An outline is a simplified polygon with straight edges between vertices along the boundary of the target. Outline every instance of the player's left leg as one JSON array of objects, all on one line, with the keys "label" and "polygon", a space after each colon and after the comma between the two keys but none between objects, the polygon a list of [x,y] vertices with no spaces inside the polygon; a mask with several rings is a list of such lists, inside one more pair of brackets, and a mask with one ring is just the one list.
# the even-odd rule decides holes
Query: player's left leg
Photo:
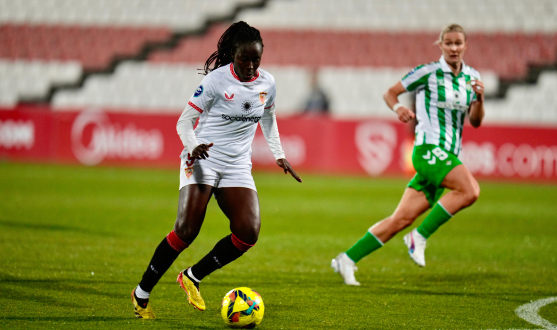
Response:
[{"label": "player's left leg", "polygon": [[361,285],[355,278],[354,273],[356,269],[355,264],[365,257],[381,247],[399,232],[411,224],[419,216],[428,209],[430,205],[423,191],[420,191],[411,186],[406,188],[399,204],[392,215],[378,222],[368,229],[365,235],[351,247],[347,251],[340,254],[331,262],[331,266],[343,279],[345,284],[350,285]]},{"label": "player's left leg", "polygon": [[442,187],[452,190],[441,197],[430,213],[423,222],[417,229],[420,234],[427,239],[442,225],[446,222],[459,211],[473,204],[479,198],[480,188],[478,183],[470,172],[465,166],[461,164],[455,167],[446,175],[441,184]]},{"label": "player's left leg", "polygon": [[221,209],[230,221],[231,234],[226,236],[217,243],[212,250],[197,263],[183,272],[198,286],[201,280],[216,270],[221,268],[235,260],[241,256],[257,242],[260,228],[260,213],[258,195],[256,191],[250,188],[238,187],[227,187],[214,189],[214,195]]}]

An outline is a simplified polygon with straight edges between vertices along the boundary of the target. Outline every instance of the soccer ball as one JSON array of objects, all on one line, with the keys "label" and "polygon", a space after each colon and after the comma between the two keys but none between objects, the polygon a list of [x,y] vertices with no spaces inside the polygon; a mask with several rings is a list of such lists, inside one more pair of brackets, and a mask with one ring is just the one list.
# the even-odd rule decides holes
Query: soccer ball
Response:
[{"label": "soccer ball", "polygon": [[222,303],[221,315],[226,325],[233,328],[251,329],[262,322],[264,311],[264,305],[260,294],[246,287],[241,287],[230,290],[224,297]]}]

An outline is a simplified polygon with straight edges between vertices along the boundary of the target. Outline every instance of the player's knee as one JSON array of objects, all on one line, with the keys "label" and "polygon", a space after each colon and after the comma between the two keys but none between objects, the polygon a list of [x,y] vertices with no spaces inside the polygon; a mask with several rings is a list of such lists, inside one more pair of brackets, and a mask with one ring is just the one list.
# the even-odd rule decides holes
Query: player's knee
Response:
[{"label": "player's knee", "polygon": [[237,221],[231,222],[230,228],[233,234],[240,240],[248,244],[253,245],[257,242],[259,234],[260,228],[260,221],[258,217],[250,217],[241,221]]},{"label": "player's knee", "polygon": [[199,226],[195,225],[190,222],[184,221],[176,221],[176,222],[174,226],[174,230],[176,234],[180,239],[188,244],[191,244],[195,239],[199,233],[200,229]]},{"label": "player's knee", "polygon": [[253,225],[248,227],[243,233],[243,241],[248,244],[253,245],[257,242],[259,234],[259,230],[260,228],[259,224],[255,224]]},{"label": "player's knee", "polygon": [[407,227],[413,223],[415,218],[412,217],[407,215],[401,214],[393,214],[390,218],[392,225],[396,231],[399,231]]},{"label": "player's knee", "polygon": [[480,194],[480,190],[479,185],[477,185],[472,189],[471,194],[469,199],[470,203],[471,204],[472,204],[478,199]]},{"label": "player's knee", "polygon": [[473,184],[471,187],[464,192],[464,201],[466,206],[469,206],[476,202],[476,201],[479,197],[480,193],[480,188],[478,184]]},{"label": "player's knee", "polygon": [[255,245],[257,241],[258,236],[258,232],[255,237],[248,237],[247,239],[242,236],[242,238],[240,238],[236,235],[233,232],[231,235],[231,239],[234,246],[239,250],[243,252],[245,252]]}]

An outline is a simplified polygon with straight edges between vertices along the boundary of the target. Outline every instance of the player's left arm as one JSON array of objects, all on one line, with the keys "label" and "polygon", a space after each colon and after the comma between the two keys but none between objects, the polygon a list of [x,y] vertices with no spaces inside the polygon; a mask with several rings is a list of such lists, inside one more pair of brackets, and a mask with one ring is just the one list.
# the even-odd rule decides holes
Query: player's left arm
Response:
[{"label": "player's left arm", "polygon": [[260,125],[264,136],[271,149],[272,152],[276,160],[276,164],[283,169],[285,174],[290,173],[292,177],[298,181],[298,182],[302,182],[302,180],[296,173],[293,169],[288,161],[286,160],[284,152],[281,145],[277,122],[276,119],[274,102],[272,105],[265,109],[262,117],[260,121]]},{"label": "player's left arm", "polygon": [[471,124],[474,128],[478,128],[481,124],[485,114],[484,105],[484,86],[482,81],[478,79],[479,80],[472,80],[471,84],[473,89],[475,93],[475,100],[471,104],[469,110],[469,119]]}]

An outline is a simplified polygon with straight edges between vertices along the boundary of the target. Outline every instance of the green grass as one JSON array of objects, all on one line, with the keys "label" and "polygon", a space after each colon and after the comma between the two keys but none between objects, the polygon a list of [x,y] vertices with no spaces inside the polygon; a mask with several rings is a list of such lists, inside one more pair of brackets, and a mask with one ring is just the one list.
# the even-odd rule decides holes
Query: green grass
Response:
[{"label": "green grass", "polygon": [[[255,174],[262,210],[262,227],[259,242],[246,255],[203,280],[202,293],[209,309],[202,313],[191,308],[175,281],[177,272],[200,259],[222,237],[229,233],[228,222],[212,200],[200,236],[177,260],[153,291],[152,302],[157,321],[134,320],[129,294],[140,279],[156,246],[171,229],[176,215],[178,188],[178,171],[0,163],[0,328],[106,328],[217,329],[224,328],[220,315],[220,302],[226,291],[239,286],[250,286],[262,294],[266,309],[260,329],[481,329],[538,328],[517,317],[514,312],[516,308],[533,300],[557,296],[557,186],[482,182],[482,195],[474,206],[460,213],[440,229],[428,242],[427,267],[420,269],[409,260],[400,234],[383,248],[361,261],[356,275],[362,287],[346,287],[329,266],[330,260],[365,234],[368,227],[394,211],[408,179],[398,179],[303,175],[303,185],[282,174]],[[540,316],[557,325],[557,303],[540,309]]]}]

